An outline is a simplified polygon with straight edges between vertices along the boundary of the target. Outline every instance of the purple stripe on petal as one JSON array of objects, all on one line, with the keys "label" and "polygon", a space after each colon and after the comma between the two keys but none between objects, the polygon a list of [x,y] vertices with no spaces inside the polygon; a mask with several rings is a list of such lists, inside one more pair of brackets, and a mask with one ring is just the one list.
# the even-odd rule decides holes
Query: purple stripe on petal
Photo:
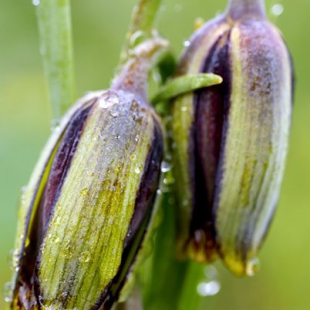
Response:
[{"label": "purple stripe on petal", "polygon": [[51,169],[45,190],[43,195],[43,199],[41,203],[41,207],[42,213],[41,215],[42,231],[44,231],[48,224],[50,216],[52,212],[54,206],[60,194],[63,183],[66,177],[68,171],[70,167],[72,159],[80,139],[84,124],[89,113],[91,109],[92,105],[86,107],[84,106],[77,111],[70,122],[55,156]]},{"label": "purple stripe on petal", "polygon": [[[91,106],[83,107],[77,110],[73,116],[67,127],[59,147],[54,158],[50,173],[44,190],[40,199],[38,210],[35,214],[31,214],[34,222],[32,226],[32,230],[28,232],[29,246],[24,250],[24,254],[20,262],[20,268],[21,272],[18,277],[20,284],[18,287],[20,293],[18,294],[20,298],[28,294],[23,292],[31,292],[34,286],[34,269],[36,264],[37,254],[38,251],[43,239],[43,233],[47,225],[52,208],[57,198],[58,191],[60,190],[65,177],[68,170],[81,133],[82,128]],[[27,304],[37,304],[38,300],[30,299],[29,301],[26,297],[24,300],[20,300],[22,306],[27,308]]]},{"label": "purple stripe on petal", "polygon": [[140,183],[140,187],[137,195],[133,217],[130,224],[129,229],[129,233],[125,241],[125,249],[129,243],[131,243],[140,227],[142,223],[148,208],[153,205],[153,201],[154,195],[158,187],[160,172],[160,168],[163,156],[164,149],[163,148],[164,143],[163,139],[162,130],[160,126],[154,118],[155,129],[154,127],[154,134],[148,156],[147,157],[142,178]]},{"label": "purple stripe on petal", "polygon": [[[214,248],[215,233],[212,208],[214,197],[215,182],[219,164],[223,142],[226,132],[224,124],[227,120],[229,107],[229,102],[231,83],[231,76],[229,61],[230,31],[227,31],[216,41],[210,50],[200,71],[206,73],[212,72],[223,77],[223,83],[221,84],[196,91],[194,96],[195,118],[191,132],[192,137],[191,142],[190,163],[192,178],[193,202],[193,208],[190,232],[192,236],[197,242],[197,247],[204,239],[207,253]],[[200,236],[203,232],[204,236]]]}]

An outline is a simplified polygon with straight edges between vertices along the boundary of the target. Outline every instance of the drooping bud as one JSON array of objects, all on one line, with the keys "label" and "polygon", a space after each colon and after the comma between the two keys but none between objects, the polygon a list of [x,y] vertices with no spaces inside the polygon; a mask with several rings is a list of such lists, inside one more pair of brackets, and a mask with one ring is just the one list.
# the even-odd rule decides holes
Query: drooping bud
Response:
[{"label": "drooping bud", "polygon": [[161,122],[154,110],[148,103],[146,97],[147,75],[154,57],[167,46],[166,41],[156,38],[145,42],[135,49],[133,57],[126,65],[109,90],[90,93],[80,100],[64,117],[59,127],[52,135],[33,174],[20,210],[20,220],[16,246],[19,256],[13,283],[14,288],[11,309],[109,309],[117,299],[125,282],[127,275],[135,260],[151,218],[156,191],[158,185],[163,154],[163,135]]},{"label": "drooping bud", "polygon": [[289,53],[278,30],[266,20],[263,0],[231,0],[226,13],[202,26],[192,37],[182,56],[178,69],[178,75],[212,72],[223,77],[223,83],[181,96],[173,101],[172,114],[172,131],[174,139],[174,163],[181,218],[179,227],[181,252],[201,262],[211,261],[219,254],[230,270],[239,275],[251,275],[255,273],[258,251],[264,238],[272,218],[278,199],[287,150],[290,125],[293,87],[293,72]]}]

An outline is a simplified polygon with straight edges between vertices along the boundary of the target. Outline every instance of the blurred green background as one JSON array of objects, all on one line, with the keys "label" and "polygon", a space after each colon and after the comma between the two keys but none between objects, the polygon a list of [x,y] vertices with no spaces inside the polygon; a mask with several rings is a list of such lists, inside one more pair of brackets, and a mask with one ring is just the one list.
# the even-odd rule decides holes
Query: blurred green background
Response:
[{"label": "blurred green background", "polygon": [[[280,203],[269,235],[260,255],[261,270],[255,277],[247,279],[238,279],[231,275],[220,263],[216,264],[221,290],[217,295],[203,298],[201,309],[220,310],[262,310],[277,309],[310,310],[310,103],[310,89],[307,75],[310,71],[310,52],[309,27],[310,1],[304,0],[293,1],[287,0],[277,1],[267,0],[266,5],[270,18],[282,31],[292,53],[295,65],[297,81],[290,150]],[[30,0],[26,1],[14,0],[0,0],[1,5],[0,18],[0,207],[0,287],[10,280],[11,272],[8,265],[8,254],[13,245],[16,223],[20,188],[27,183],[32,169],[49,134],[52,115],[48,100],[40,55],[35,10]],[[72,13],[75,51],[76,97],[81,96],[85,91],[107,88],[118,60],[119,53],[135,0],[73,0],[72,5]],[[196,17],[211,18],[225,9],[226,0],[165,0],[157,21],[160,32],[172,42],[176,55],[180,53],[183,41],[189,37],[193,30],[193,23]],[[0,309],[4,309],[3,297],[1,298]]]}]

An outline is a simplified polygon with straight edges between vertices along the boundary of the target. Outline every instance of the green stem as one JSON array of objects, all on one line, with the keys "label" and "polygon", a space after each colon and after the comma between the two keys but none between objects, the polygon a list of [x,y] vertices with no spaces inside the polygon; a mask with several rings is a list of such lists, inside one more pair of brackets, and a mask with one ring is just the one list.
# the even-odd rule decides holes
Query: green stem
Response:
[{"label": "green stem", "polygon": [[120,65],[123,65],[130,57],[130,49],[143,41],[148,38],[152,38],[152,31],[155,18],[158,10],[162,0],[140,0],[134,9],[129,29],[126,35],[125,42],[123,46],[121,54]]},{"label": "green stem", "polygon": [[227,9],[227,13],[233,20],[237,20],[241,17],[245,15],[253,15],[257,17],[265,18],[266,17],[265,8],[265,4],[264,0],[230,0]]},{"label": "green stem", "polygon": [[141,297],[138,287],[136,287],[131,296],[127,301],[120,303],[116,305],[115,310],[143,310],[142,304]]},{"label": "green stem", "polygon": [[198,294],[197,289],[200,282],[203,277],[205,266],[196,262],[190,261],[187,266],[186,275],[184,279],[177,310],[193,310],[197,309],[198,305],[201,300],[201,296]]},{"label": "green stem", "polygon": [[54,118],[60,118],[63,114],[73,102],[74,98],[73,55],[71,25],[70,2],[69,0],[42,0],[37,2],[37,14],[40,37],[40,48],[43,59],[44,70],[47,77],[51,103],[53,108],[53,112]]},{"label": "green stem", "polygon": [[142,286],[145,310],[177,310],[180,296],[180,294],[186,273],[188,263],[183,261],[178,261],[176,257],[176,252],[175,239],[176,241],[175,221],[176,217],[174,207],[170,202],[172,197],[171,192],[169,192],[164,194],[164,195],[161,207],[162,217],[162,221],[159,228],[158,228],[153,249],[153,252],[147,267],[141,270],[142,277],[150,274],[146,283]]}]

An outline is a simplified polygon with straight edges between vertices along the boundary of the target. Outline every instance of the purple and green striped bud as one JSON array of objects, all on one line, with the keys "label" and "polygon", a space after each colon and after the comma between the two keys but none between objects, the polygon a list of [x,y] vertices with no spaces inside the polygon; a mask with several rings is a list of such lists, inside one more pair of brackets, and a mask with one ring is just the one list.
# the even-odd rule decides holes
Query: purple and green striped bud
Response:
[{"label": "purple and green striped bud", "polygon": [[115,80],[109,90],[89,93],[75,104],[64,117],[47,144],[22,199],[16,244],[17,258],[14,276],[11,309],[109,309],[118,298],[135,261],[153,214],[154,201],[159,180],[164,145],[161,121],[147,101],[146,94],[147,75],[151,65],[151,60],[167,45],[166,41],[155,39],[147,41],[136,48],[132,57]]},{"label": "purple and green striped bud", "polygon": [[263,0],[231,0],[225,14],[207,23],[197,30],[189,41],[189,45],[183,53],[178,69],[178,75],[204,73],[210,72],[222,76],[223,83],[180,96],[173,102],[171,127],[174,140],[173,148],[175,172],[180,211],[179,229],[180,235],[180,249],[183,254],[202,262],[210,262],[219,255],[231,271],[238,275],[253,275],[257,268],[257,254],[268,229],[278,201],[288,144],[293,94],[293,70],[289,53],[279,31],[266,20]]}]

